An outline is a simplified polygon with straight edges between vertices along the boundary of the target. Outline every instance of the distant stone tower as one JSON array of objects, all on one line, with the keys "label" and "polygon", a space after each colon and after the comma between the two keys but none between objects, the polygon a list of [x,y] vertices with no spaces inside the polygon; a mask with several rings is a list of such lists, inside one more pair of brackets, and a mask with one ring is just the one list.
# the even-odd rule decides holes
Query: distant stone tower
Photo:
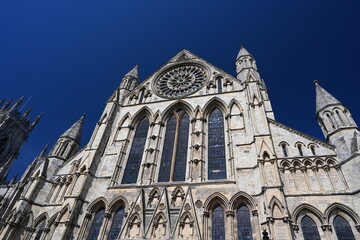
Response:
[{"label": "distant stone tower", "polygon": [[0,181],[4,181],[10,169],[12,162],[18,157],[19,151],[21,147],[27,140],[30,133],[38,123],[41,117],[41,113],[32,123],[28,117],[32,109],[31,106],[26,112],[22,113],[17,109],[20,106],[24,99],[23,95],[13,106],[10,106],[12,101],[11,99],[5,103],[4,99],[0,101]]}]

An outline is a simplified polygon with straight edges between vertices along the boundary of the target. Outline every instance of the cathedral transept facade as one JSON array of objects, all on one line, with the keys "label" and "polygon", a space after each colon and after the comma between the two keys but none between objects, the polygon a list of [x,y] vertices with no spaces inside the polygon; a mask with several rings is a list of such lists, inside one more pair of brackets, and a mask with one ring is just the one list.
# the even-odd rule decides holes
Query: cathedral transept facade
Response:
[{"label": "cathedral transept facade", "polygon": [[22,177],[3,198],[2,203],[0,238],[6,240],[20,239],[33,240],[84,240],[146,239],[237,240],[260,240],[265,227],[271,239],[281,240],[298,239],[360,239],[360,203],[359,199],[360,145],[359,130],[348,109],[316,82],[316,117],[327,141],[319,140],[276,121],[265,83],[258,72],[255,58],[242,46],[235,62],[237,76],[233,77],[217,67],[186,50],[180,52],[141,83],[138,78],[138,65],[124,76],[120,85],[109,99],[91,137],[83,148],[79,150],[83,116],[63,134],[49,152],[43,151],[33,162]]}]

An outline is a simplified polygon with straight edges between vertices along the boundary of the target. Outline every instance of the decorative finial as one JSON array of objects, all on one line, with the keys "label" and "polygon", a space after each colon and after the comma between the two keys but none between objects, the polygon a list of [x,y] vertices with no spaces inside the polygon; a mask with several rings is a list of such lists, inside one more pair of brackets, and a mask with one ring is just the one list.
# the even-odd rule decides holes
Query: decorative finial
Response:
[{"label": "decorative finial", "polygon": [[317,85],[318,83],[318,81],[314,79],[314,84]]},{"label": "decorative finial", "polygon": [[22,115],[21,119],[23,119],[27,117],[30,113],[32,110],[32,106]]}]

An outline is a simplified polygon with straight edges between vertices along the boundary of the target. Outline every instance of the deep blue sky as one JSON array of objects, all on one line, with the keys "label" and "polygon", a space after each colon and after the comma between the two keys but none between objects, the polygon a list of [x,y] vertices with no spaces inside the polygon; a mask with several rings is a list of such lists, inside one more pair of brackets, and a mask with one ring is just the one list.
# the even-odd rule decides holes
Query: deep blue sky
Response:
[{"label": "deep blue sky", "polygon": [[324,139],[315,119],[315,98],[313,80],[318,79],[320,84],[348,107],[360,125],[360,112],[358,108],[360,49],[360,1],[319,1],[267,1],[197,1],[123,0],[91,1],[75,0],[50,1],[46,0],[30,1],[2,0],[0,4],[0,98],[18,98],[22,95],[32,97],[27,106],[33,106],[32,118],[42,111],[44,116],[20,152],[19,159],[15,161],[10,176],[21,173],[47,143],[54,144],[58,137],[85,112],[87,116],[84,124],[82,146],[88,141],[108,98],[117,87],[122,77],[136,64],[140,63],[140,78],[143,80],[182,49],[186,48],[231,74],[235,75],[234,61],[241,43],[245,44],[246,48],[257,60],[259,70],[267,85],[277,120],[310,135]]}]

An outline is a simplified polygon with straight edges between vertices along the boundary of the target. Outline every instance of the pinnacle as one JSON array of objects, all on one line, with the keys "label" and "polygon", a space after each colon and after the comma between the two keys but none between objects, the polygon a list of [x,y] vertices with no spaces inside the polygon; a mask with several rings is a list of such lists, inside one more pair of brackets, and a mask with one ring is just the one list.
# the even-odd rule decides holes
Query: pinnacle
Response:
[{"label": "pinnacle", "polygon": [[127,76],[133,77],[137,79],[138,79],[138,68],[139,64],[136,64],[138,65],[134,65],[136,66],[124,76]]},{"label": "pinnacle", "polygon": [[240,57],[247,56],[252,56],[245,48],[243,44],[241,44],[240,47],[240,49],[236,59],[239,59]]},{"label": "pinnacle", "polygon": [[318,84],[318,81],[315,80],[314,82],[316,89],[316,112],[318,112],[325,107],[329,105],[336,104],[341,104],[338,100],[329,93]]},{"label": "pinnacle", "polygon": [[66,131],[59,137],[66,137],[70,138],[74,140],[78,143],[80,144],[81,137],[82,131],[82,123],[85,116],[85,114],[82,114],[81,118],[76,122]]}]

